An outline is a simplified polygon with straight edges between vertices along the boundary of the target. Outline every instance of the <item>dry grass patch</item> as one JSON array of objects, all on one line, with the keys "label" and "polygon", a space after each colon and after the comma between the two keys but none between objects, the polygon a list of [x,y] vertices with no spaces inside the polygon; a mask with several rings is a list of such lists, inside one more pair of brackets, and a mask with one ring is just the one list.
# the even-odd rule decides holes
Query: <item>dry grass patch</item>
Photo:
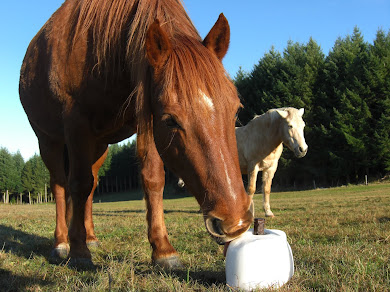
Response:
[{"label": "dry grass patch", "polygon": [[[167,273],[151,266],[150,259],[151,249],[147,240],[144,202],[140,200],[94,204],[94,215],[96,232],[103,246],[92,253],[96,269],[92,271],[81,271],[67,267],[66,262],[59,264],[52,263],[50,258],[55,222],[54,205],[0,205],[0,291],[230,291],[225,284],[224,263],[221,246],[216,245],[206,233],[202,217],[193,198],[165,200],[165,218],[171,242],[179,252],[186,268],[175,273]],[[390,282],[390,183],[366,186],[355,186],[331,189],[299,192],[273,193],[270,198],[276,217],[265,222],[267,227],[285,231],[293,251],[296,271],[294,277],[279,291],[389,291]],[[261,195],[255,195],[256,216],[262,216]]]}]

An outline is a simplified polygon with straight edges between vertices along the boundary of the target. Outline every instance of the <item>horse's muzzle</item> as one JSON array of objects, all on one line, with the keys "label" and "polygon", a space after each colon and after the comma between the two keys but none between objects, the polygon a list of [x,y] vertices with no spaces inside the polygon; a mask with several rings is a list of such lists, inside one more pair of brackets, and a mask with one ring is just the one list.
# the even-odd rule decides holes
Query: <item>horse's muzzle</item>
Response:
[{"label": "horse's muzzle", "polygon": [[213,216],[205,216],[205,222],[206,228],[209,233],[218,244],[222,245],[233,240],[241,235],[248,230],[251,225],[253,221],[254,216],[253,211],[254,209],[253,204],[253,200],[249,209],[245,214],[244,218],[234,221],[229,218],[222,220]]},{"label": "horse's muzzle", "polygon": [[302,158],[307,154],[308,148],[308,147],[305,148],[301,146],[294,148],[294,153],[297,158]]}]

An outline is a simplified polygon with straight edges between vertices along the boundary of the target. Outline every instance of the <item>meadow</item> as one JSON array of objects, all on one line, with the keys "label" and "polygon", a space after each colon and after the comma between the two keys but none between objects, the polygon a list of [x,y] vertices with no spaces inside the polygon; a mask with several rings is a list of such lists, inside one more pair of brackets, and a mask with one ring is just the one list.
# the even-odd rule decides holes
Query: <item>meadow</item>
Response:
[{"label": "meadow", "polygon": [[[207,233],[196,200],[191,197],[164,200],[165,218],[171,242],[180,254],[184,267],[182,271],[167,272],[151,265],[151,249],[147,240],[145,212],[145,205],[138,193],[133,201],[128,194],[95,198],[94,211],[95,229],[102,246],[91,252],[96,268],[92,270],[79,270],[69,267],[66,262],[54,263],[50,257],[55,223],[55,204],[27,205],[0,205],[0,291],[233,291],[225,283],[223,248],[214,243]],[[271,205],[276,217],[266,220],[266,228],[285,230],[294,255],[295,271],[293,278],[278,291],[390,291],[390,183],[379,183],[366,186],[353,186],[306,191],[271,193]],[[256,217],[263,217],[261,195],[255,195]],[[123,200],[115,202],[119,198]]]}]

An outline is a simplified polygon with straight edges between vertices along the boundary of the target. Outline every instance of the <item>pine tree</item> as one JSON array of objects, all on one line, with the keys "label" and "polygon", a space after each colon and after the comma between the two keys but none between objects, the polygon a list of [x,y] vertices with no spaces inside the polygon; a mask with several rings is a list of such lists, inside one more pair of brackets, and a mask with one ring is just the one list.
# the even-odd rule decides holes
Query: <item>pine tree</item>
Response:
[{"label": "pine tree", "polygon": [[25,192],[30,192],[36,195],[39,193],[43,194],[45,190],[45,185],[48,186],[50,178],[49,173],[40,156],[36,154],[32,157],[26,162],[22,171],[22,185]]},{"label": "pine tree", "polygon": [[18,184],[19,180],[18,171],[14,160],[12,156],[7,149],[3,148],[0,148],[0,191],[3,192],[7,191],[13,192],[17,191]]},{"label": "pine tree", "polygon": [[21,182],[23,190],[27,193],[29,192],[33,192],[34,190],[34,178],[33,169],[34,167],[33,162],[31,159],[27,161],[24,166],[21,175]]},{"label": "pine tree", "polygon": [[20,194],[23,190],[21,180],[21,175],[25,162],[19,150],[16,154],[14,154],[12,158],[13,158],[15,165],[18,177],[15,191]]},{"label": "pine tree", "polygon": [[[325,123],[324,125],[330,137],[328,137],[329,165],[334,176],[344,178],[346,182],[356,182],[367,172],[370,167],[370,160],[367,146],[370,142],[368,122],[371,116],[370,108],[367,103],[367,98],[369,90],[366,73],[369,66],[368,44],[364,40],[358,28],[355,28],[352,36],[348,36],[343,39],[339,38],[326,60],[324,72],[323,92],[317,104],[327,113],[328,117],[324,119]],[[339,169],[339,173],[334,171]]]},{"label": "pine tree", "polygon": [[390,171],[390,84],[390,30],[387,34],[382,30],[378,30],[374,44],[369,47],[370,57],[370,67],[367,73],[370,91],[368,101],[372,116],[369,122],[370,124],[370,130],[371,143],[368,145],[372,163],[379,175],[384,175],[384,173]]},{"label": "pine tree", "polygon": [[281,54],[273,48],[259,61],[250,74],[243,73],[239,72],[238,78],[235,83],[237,87],[244,108],[239,113],[239,119],[243,126],[246,124],[255,116],[264,113],[269,109],[283,106],[279,99],[281,95],[280,89],[274,85],[281,81],[282,67],[283,63]]}]

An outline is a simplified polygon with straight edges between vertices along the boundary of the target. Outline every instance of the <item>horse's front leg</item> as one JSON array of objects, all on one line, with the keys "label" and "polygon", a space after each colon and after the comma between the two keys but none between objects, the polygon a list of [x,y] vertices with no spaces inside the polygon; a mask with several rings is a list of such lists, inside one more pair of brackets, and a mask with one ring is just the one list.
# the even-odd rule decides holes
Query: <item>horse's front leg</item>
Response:
[{"label": "horse's front leg", "polygon": [[54,194],[56,206],[56,225],[54,234],[55,240],[54,247],[51,254],[54,259],[64,259],[68,256],[70,248],[68,240],[68,227],[66,217],[68,210],[67,206],[69,194],[67,193],[65,168],[64,163],[64,145],[63,141],[55,141],[37,129],[34,129],[38,137],[41,157],[50,173],[50,185],[52,193]]},{"label": "horse's front leg", "polygon": [[276,169],[275,170],[272,168],[268,168],[270,169],[263,170],[262,176],[263,186],[262,184],[263,192],[263,207],[265,212],[265,216],[268,217],[274,217],[274,215],[270,207],[270,195],[272,182]]},{"label": "horse's front leg", "polygon": [[182,267],[177,252],[170,243],[168,239],[168,235],[164,221],[163,204],[163,193],[165,181],[165,173],[163,163],[154,145],[148,145],[149,150],[143,152],[143,147],[138,147],[138,152],[141,162],[141,176],[145,197],[147,212],[148,238],[152,248],[152,259],[153,263],[167,269],[174,269]]},{"label": "horse's front leg", "polygon": [[247,170],[248,176],[248,181],[247,192],[249,196],[253,197],[256,191],[256,187],[257,177],[259,170],[259,168],[257,164],[251,165],[253,164],[249,165]]}]

